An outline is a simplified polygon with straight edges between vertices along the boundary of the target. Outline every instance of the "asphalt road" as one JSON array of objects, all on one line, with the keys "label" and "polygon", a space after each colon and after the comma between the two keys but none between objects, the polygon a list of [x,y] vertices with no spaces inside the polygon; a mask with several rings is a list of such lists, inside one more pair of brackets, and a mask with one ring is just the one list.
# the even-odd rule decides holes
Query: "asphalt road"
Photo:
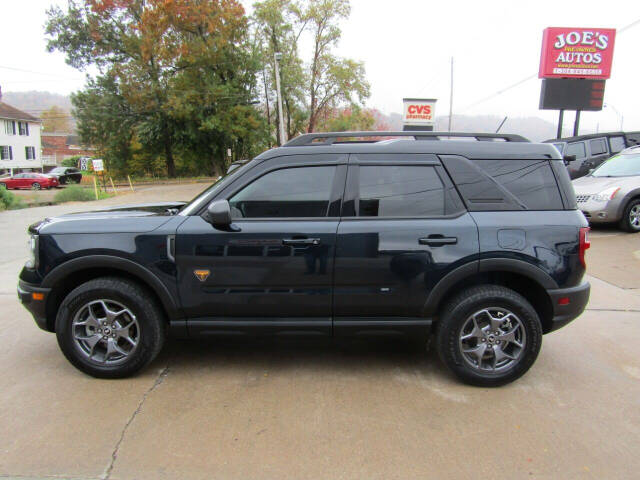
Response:
[{"label": "asphalt road", "polygon": [[[115,381],[97,380],[83,375],[68,364],[59,351],[54,336],[39,330],[15,297],[16,276],[26,256],[26,225],[46,215],[98,207],[96,202],[0,213],[0,312],[0,478],[137,479],[444,479],[508,478],[617,479],[638,478],[640,434],[640,301],[638,269],[640,238],[606,229],[595,231],[588,258],[593,288],[588,312],[565,328],[545,337],[538,361],[527,375],[515,383],[495,390],[463,386],[447,373],[433,354],[403,343],[257,342],[171,342],[153,365],[135,378]],[[204,186],[152,187],[135,194],[104,200],[101,204],[189,198]]]}]

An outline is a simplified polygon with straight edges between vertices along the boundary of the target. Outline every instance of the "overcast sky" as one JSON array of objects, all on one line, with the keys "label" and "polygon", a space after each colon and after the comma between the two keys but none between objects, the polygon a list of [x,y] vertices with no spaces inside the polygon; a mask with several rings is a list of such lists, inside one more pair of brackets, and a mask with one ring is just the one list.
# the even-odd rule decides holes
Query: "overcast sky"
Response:
[{"label": "overcast sky", "polygon": [[[555,123],[558,112],[538,110],[540,80],[535,77],[502,94],[480,103],[484,99],[509,86],[537,73],[543,29],[548,26],[622,28],[640,19],[640,9],[633,8],[634,2],[622,1],[490,1],[352,0],[352,14],[342,25],[343,36],[337,51],[341,55],[364,61],[372,93],[367,105],[388,113],[402,111],[402,97],[429,97],[438,99],[437,115],[448,114],[450,57],[454,56],[454,114],[494,114],[504,116],[539,116]],[[0,84],[4,91],[45,90],[66,94],[83,87],[85,75],[67,66],[62,55],[46,53],[43,29],[46,8],[52,4],[66,5],[66,0],[31,0],[19,2],[0,0],[0,15],[3,21],[0,30]],[[605,130],[619,129],[622,114],[625,130],[640,130],[639,59],[640,27],[640,23],[617,35],[612,75],[606,86],[605,103],[612,105],[601,112],[584,112],[581,123],[587,128]],[[573,113],[565,114],[565,127],[573,123]],[[249,7],[253,1],[242,1]]]}]

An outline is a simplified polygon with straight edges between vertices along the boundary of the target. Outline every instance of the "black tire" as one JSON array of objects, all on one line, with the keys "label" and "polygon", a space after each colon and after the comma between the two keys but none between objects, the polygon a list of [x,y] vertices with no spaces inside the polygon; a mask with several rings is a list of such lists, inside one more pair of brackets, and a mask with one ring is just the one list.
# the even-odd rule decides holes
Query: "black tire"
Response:
[{"label": "black tire", "polygon": [[41,187],[40,183],[36,182],[34,182],[31,186],[32,189],[35,190],[40,190],[41,188]]},{"label": "black tire", "polygon": [[[516,380],[529,370],[537,358],[542,343],[542,328],[538,314],[528,301],[515,291],[498,285],[488,285],[467,288],[448,301],[442,310],[436,328],[436,346],[441,359],[453,373],[466,383],[477,386],[492,387],[500,386]],[[478,369],[477,365],[472,366],[468,359],[471,355],[463,356],[460,338],[463,334],[463,329],[474,314],[485,309],[496,309],[512,312],[518,319],[525,337],[522,349],[518,349],[517,360],[507,360],[513,364],[503,366],[504,370],[497,372]],[[485,355],[493,355],[492,346]],[[481,368],[483,360],[479,361]],[[488,338],[481,341],[487,342]]]},{"label": "black tire", "polygon": [[620,228],[625,231],[632,233],[636,233],[640,232],[640,221],[636,226],[632,222],[632,210],[640,210],[640,199],[632,199],[625,207],[624,212],[619,224]]},{"label": "black tire", "polygon": [[[121,378],[130,376],[148,365],[160,353],[166,337],[167,327],[163,313],[158,305],[151,299],[148,291],[137,283],[117,277],[103,277],[86,282],[73,290],[63,301],[58,311],[55,326],[56,334],[59,345],[66,358],[78,369],[94,377],[103,378]],[[74,318],[88,303],[101,299],[117,302],[132,312],[139,326],[137,346],[121,363],[110,365],[87,358],[74,338],[73,325]]]}]

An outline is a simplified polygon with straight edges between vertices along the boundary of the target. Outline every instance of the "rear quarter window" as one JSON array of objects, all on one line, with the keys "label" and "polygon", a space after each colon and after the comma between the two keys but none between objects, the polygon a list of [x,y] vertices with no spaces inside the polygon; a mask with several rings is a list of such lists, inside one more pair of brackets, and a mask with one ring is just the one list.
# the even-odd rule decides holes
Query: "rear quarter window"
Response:
[{"label": "rear quarter window", "polygon": [[553,171],[548,160],[477,160],[471,161],[462,157],[443,158],[444,164],[470,210],[475,211],[510,210],[560,210],[564,209],[563,203]]}]

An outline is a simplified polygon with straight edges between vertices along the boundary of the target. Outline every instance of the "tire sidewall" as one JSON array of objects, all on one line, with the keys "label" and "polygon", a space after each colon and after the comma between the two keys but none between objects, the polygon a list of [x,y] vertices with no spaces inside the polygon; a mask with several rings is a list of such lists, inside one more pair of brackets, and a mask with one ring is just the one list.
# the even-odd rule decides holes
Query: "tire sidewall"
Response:
[{"label": "tire sidewall", "polygon": [[[150,302],[129,289],[117,289],[111,286],[100,286],[96,288],[89,282],[73,290],[63,302],[58,312],[56,320],[56,334],[59,345],[64,354],[70,362],[80,370],[93,376],[104,378],[118,378],[128,376],[142,368],[154,358],[159,350],[164,337],[157,308]],[[140,338],[138,346],[129,359],[123,363],[115,365],[101,365],[86,358],[80,350],[73,338],[72,326],[73,320],[78,311],[91,301],[99,299],[113,300],[128,308],[135,316],[140,329]]]},{"label": "tire sidewall", "polygon": [[[510,382],[520,377],[533,365],[541,348],[542,330],[538,315],[528,302],[517,293],[505,288],[497,289],[493,288],[489,290],[469,290],[470,295],[463,299],[449,310],[447,317],[441,320],[438,342],[442,359],[453,372],[468,383],[483,386],[499,386]],[[504,308],[514,313],[520,320],[525,330],[526,338],[525,352],[516,364],[507,370],[498,373],[484,372],[478,372],[468,365],[464,358],[459,346],[459,338],[461,330],[468,318],[477,311],[489,307]]]},{"label": "tire sidewall", "polygon": [[623,229],[631,233],[636,233],[640,232],[640,227],[638,228],[633,227],[631,223],[630,216],[631,209],[635,206],[640,204],[640,199],[636,199],[629,202],[624,211],[624,215],[622,220],[623,224]]}]

